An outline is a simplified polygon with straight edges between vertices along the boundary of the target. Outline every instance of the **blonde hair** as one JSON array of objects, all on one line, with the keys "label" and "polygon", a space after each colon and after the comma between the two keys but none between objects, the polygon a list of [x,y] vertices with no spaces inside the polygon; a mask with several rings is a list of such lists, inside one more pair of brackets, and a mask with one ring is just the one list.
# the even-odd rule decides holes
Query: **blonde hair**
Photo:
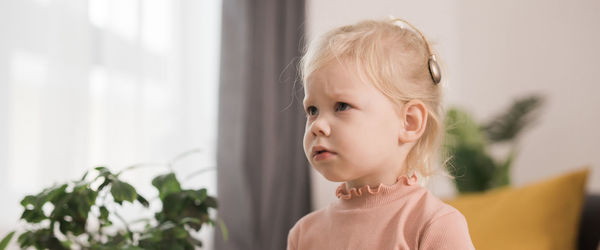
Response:
[{"label": "blonde hair", "polygon": [[348,60],[356,65],[360,74],[397,105],[401,105],[413,99],[419,99],[426,105],[428,117],[425,131],[415,144],[407,156],[406,174],[415,172],[426,178],[439,172],[436,166],[444,133],[444,109],[442,103],[442,90],[440,85],[433,82],[429,69],[428,62],[430,54],[428,45],[418,32],[398,26],[395,20],[378,21],[372,20],[366,20],[352,25],[344,26],[331,30],[309,44],[300,62],[301,77],[303,85],[313,72],[329,63],[336,61]]}]

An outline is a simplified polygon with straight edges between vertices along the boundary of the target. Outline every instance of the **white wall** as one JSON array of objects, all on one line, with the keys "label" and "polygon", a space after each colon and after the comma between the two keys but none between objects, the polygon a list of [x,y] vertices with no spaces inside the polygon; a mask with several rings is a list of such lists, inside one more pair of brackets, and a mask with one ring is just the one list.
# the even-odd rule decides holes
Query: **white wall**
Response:
[{"label": "white wall", "polygon": [[[446,88],[446,105],[458,106],[470,111],[478,121],[484,121],[509,106],[514,98],[534,93],[545,94],[547,99],[538,124],[522,135],[520,143],[520,154],[513,165],[512,176],[514,186],[520,186],[564,173],[586,165],[592,167],[587,189],[596,193],[600,193],[600,156],[600,132],[596,129],[600,119],[600,98],[595,97],[600,91],[600,81],[594,69],[599,66],[600,49],[595,46],[600,43],[600,31],[596,28],[600,21],[600,2],[590,1],[493,1],[382,1],[336,0],[323,1],[307,0],[307,30],[309,39],[339,25],[350,24],[366,18],[382,19],[391,15],[407,19],[417,26],[433,43],[448,69]],[[315,209],[323,207],[335,198],[334,191],[338,184],[329,182],[313,170],[313,203]],[[428,185],[432,192],[442,197],[455,195],[453,184],[446,178],[433,178]]]}]

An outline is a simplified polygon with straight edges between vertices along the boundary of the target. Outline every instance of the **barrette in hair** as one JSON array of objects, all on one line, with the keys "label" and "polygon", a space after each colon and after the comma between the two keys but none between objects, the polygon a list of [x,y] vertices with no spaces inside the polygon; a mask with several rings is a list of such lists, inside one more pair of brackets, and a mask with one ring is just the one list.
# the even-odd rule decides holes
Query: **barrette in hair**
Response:
[{"label": "barrette in hair", "polygon": [[403,19],[390,16],[390,20],[393,24],[398,26],[403,29],[405,28],[404,25],[405,24],[409,26],[422,37],[423,40],[429,53],[429,57],[428,61],[429,71],[433,81],[437,86],[441,80],[441,71],[434,54],[425,36],[413,25],[409,22]]}]

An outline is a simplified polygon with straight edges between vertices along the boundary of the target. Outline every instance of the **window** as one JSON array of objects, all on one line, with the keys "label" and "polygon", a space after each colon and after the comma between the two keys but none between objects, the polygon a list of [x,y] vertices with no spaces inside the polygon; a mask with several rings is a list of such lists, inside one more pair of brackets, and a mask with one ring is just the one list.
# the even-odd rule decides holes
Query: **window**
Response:
[{"label": "window", "polygon": [[[0,194],[5,205],[0,209],[0,236],[14,228],[21,212],[19,201],[24,195],[41,191],[42,187],[80,177],[85,170],[101,165],[117,170],[138,163],[162,163],[187,150],[200,149],[202,153],[193,155],[178,162],[174,169],[181,179],[202,168],[215,166],[216,158],[217,110],[221,9],[221,0],[201,1],[136,0],[92,0],[84,1],[12,0],[0,2],[0,114]],[[142,189],[138,191],[151,198],[155,193],[150,183],[152,177],[168,170],[158,167],[133,170],[123,178]],[[216,171],[210,171],[185,181],[183,185],[190,188],[207,187],[211,195],[216,195]],[[208,248],[212,248],[212,229],[203,229],[201,236]],[[131,220],[136,219],[136,207],[129,210]]]}]

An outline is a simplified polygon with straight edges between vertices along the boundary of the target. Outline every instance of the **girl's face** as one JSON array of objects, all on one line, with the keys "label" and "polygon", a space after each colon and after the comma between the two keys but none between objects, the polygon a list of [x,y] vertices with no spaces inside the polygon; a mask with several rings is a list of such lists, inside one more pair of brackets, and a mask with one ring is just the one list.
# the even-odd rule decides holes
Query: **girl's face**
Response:
[{"label": "girl's face", "polygon": [[[344,65],[334,62],[314,72],[307,80],[305,87],[305,93],[304,106],[307,117],[304,138],[304,151],[311,165],[327,179],[334,182],[350,181],[354,183],[364,183],[375,184],[381,181],[383,176],[397,173],[402,166],[404,158],[399,151],[400,147],[398,136],[403,125],[394,103],[390,100],[370,83],[361,81],[354,64],[348,63]],[[330,151],[325,153],[314,154],[323,149]]]}]

